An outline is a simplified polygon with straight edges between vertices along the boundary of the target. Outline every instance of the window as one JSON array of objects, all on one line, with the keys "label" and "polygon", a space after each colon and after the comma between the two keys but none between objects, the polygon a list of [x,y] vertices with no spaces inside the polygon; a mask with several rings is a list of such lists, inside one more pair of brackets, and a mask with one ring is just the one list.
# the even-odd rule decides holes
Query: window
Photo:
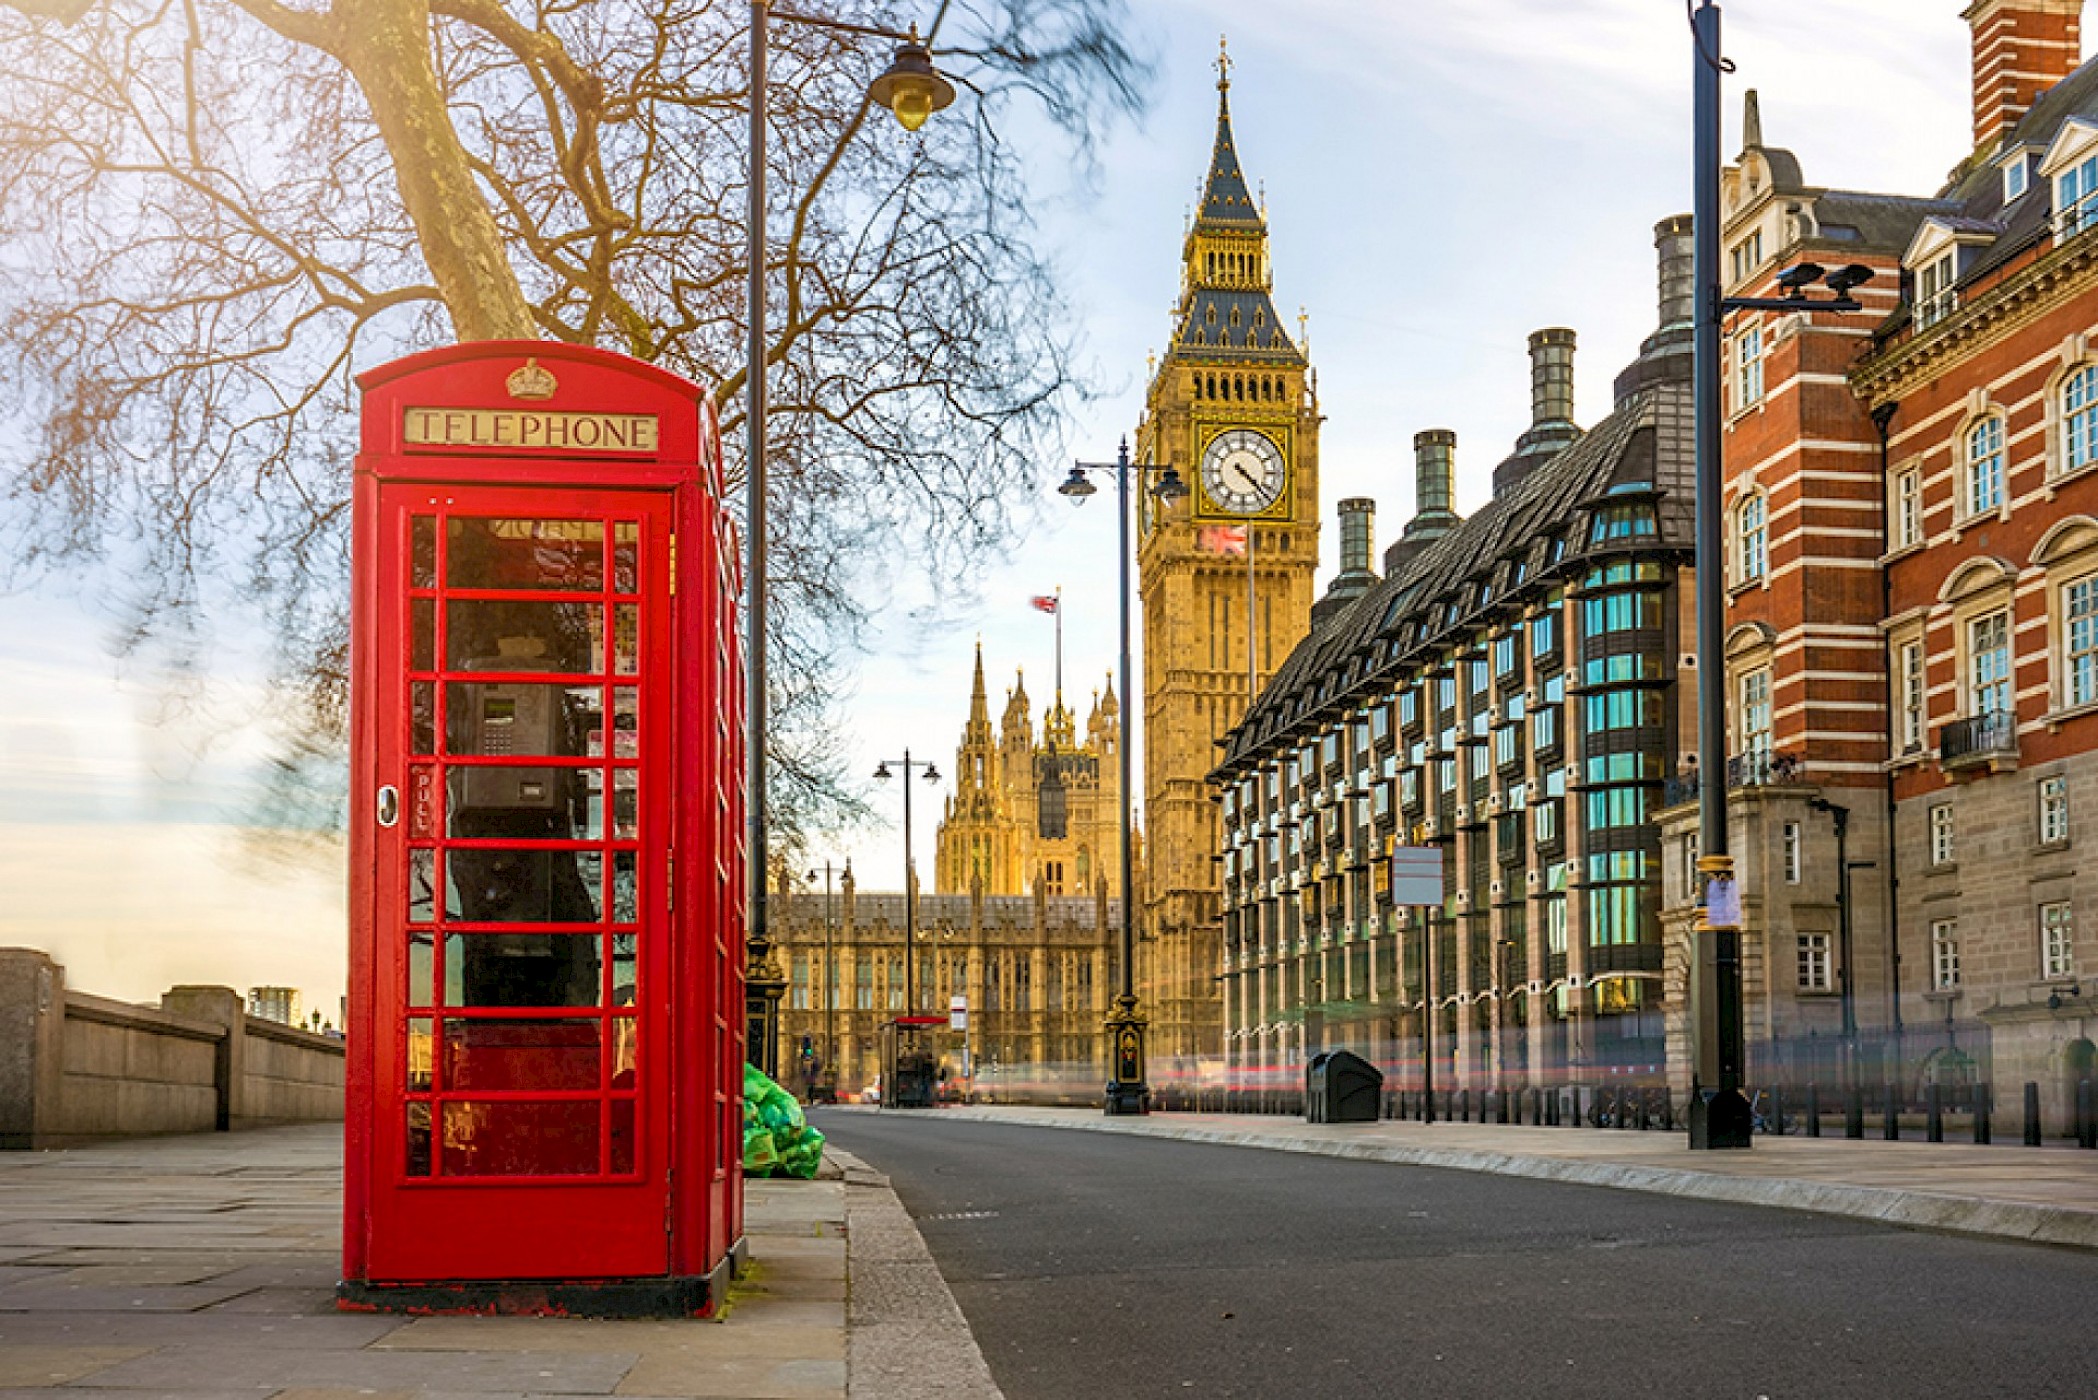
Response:
[{"label": "window", "polygon": [[1737,580],[1744,583],[1764,578],[1767,571],[1767,502],[1761,492],[1749,494],[1741,503],[1737,512]]},{"label": "window", "polygon": [[2098,202],[2094,202],[2094,195],[2098,195],[2098,156],[2094,156],[2056,177],[2056,210],[2058,221],[2058,237],[2067,238],[2098,222]]},{"label": "window", "polygon": [[1955,854],[1953,808],[1951,803],[1939,803],[1931,806],[1929,812],[1930,861],[1933,866],[1945,866],[1953,863]]},{"label": "window", "polygon": [[1742,755],[1769,755],[1772,746],[1771,675],[1767,667],[1743,674],[1740,683],[1738,720]]},{"label": "window", "polygon": [[2037,832],[2039,843],[2043,845],[2065,843],[2069,838],[2069,808],[2066,778],[2060,775],[2042,777],[2037,785]]},{"label": "window", "polygon": [[1897,668],[1900,687],[1901,712],[1900,719],[1900,754],[1914,754],[1922,751],[1925,726],[1926,698],[1924,671],[1924,647],[1922,641],[1909,641],[1899,645]]},{"label": "window", "polygon": [[1945,991],[1958,989],[1961,981],[1957,920],[1945,919],[1933,921],[1931,926],[1933,985],[1936,990]]},{"label": "window", "polygon": [[1897,550],[1919,544],[1923,540],[1922,482],[1920,468],[1909,468],[1897,474],[1894,485],[1894,508],[1892,512],[1894,531],[1893,547]]},{"label": "window", "polygon": [[1761,230],[1752,232],[1731,250],[1731,281],[1736,284],[1746,281],[1761,266],[1763,259],[1763,243]]},{"label": "window", "polygon": [[1783,824],[1782,843],[1783,875],[1785,883],[1798,886],[1801,882],[1803,856],[1802,843],[1803,834],[1801,824],[1797,822],[1787,822]]},{"label": "window", "polygon": [[790,963],[791,971],[790,1010],[807,1010],[810,1006],[810,979],[812,958],[809,954],[797,952],[792,954]]},{"label": "window", "polygon": [[2062,598],[2064,633],[2064,671],[2063,702],[2067,708],[2098,703],[2098,574],[2071,582],[2064,588]]},{"label": "window", "polygon": [[2063,471],[2076,471],[2098,460],[2098,365],[2086,365],[2075,371],[2063,386],[2061,408],[2064,434],[2061,463]]},{"label": "window", "polygon": [[1992,613],[1972,620],[1969,625],[1969,714],[1976,716],[2007,714],[2012,710],[2009,612],[2005,610]]},{"label": "window", "polygon": [[1824,933],[1800,935],[1798,939],[1797,962],[1798,986],[1801,991],[1825,992],[1831,990],[1830,936]]},{"label": "window", "polygon": [[1623,504],[1603,507],[1595,516],[1591,531],[1591,544],[1627,538],[1651,538],[1657,535],[1657,521],[1654,508],[1646,504]]},{"label": "window", "polygon": [[1966,515],[1975,516],[1996,512],[2001,507],[2004,482],[2004,422],[1999,416],[1976,423],[1967,435],[1966,454]]},{"label": "window", "polygon": [[1918,330],[1925,329],[1947,318],[1957,306],[1957,294],[1954,288],[1956,277],[1956,253],[1949,252],[1917,270],[1915,288],[1915,319]]},{"label": "window", "polygon": [[1751,327],[1741,332],[1736,341],[1735,410],[1740,411],[1760,402],[1764,395],[1764,376],[1762,331],[1760,327]]},{"label": "window", "polygon": [[2049,979],[2067,978],[2075,974],[2072,911],[2069,901],[2058,901],[2040,905],[2039,912],[2041,947],[2042,977]]},{"label": "window", "polygon": [[1533,618],[1530,624],[1532,657],[1540,660],[1554,655],[1558,649],[1558,613],[1549,611]]},{"label": "window", "polygon": [[2003,202],[2007,205],[2026,194],[2029,184],[2028,159],[2021,153],[2013,162],[2003,168]]}]

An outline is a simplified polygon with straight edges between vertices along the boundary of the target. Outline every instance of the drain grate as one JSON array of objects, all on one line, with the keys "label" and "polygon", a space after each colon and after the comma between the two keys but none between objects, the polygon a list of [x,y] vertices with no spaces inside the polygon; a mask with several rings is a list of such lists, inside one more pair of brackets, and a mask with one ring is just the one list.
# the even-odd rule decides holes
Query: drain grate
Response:
[{"label": "drain grate", "polygon": [[995,1217],[1000,1213],[994,1210],[950,1212],[930,1215],[923,1218],[928,1221],[959,1221],[987,1219]]}]

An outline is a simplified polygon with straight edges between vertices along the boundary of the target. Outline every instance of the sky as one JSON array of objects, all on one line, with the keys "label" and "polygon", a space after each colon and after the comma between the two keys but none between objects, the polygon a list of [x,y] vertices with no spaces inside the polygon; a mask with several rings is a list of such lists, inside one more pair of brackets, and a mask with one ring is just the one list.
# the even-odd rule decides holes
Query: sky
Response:
[{"label": "sky", "polygon": [[[1233,126],[1244,171],[1267,195],[1277,305],[1289,323],[1304,308],[1322,410],[1322,511],[1356,494],[1377,500],[1379,552],[1412,511],[1412,435],[1431,426],[1458,433],[1458,510],[1475,508],[1529,415],[1526,336],[1549,325],[1578,331],[1577,418],[1586,425],[1608,413],[1610,383],[1657,319],[1653,224],[1689,208],[1689,36],[1681,0],[1132,0],[1140,43],[1157,58],[1147,118],[1110,134],[1088,179],[1052,144],[1037,153],[1040,236],[1062,270],[1079,344],[1099,392],[1070,422],[1069,453],[1104,460],[1138,421],[1147,357],[1165,346],[1182,231],[1212,148],[1218,32],[1231,40]],[[259,661],[232,655],[192,704],[170,705],[168,681],[115,656],[107,601],[55,584],[0,602],[0,946],[38,946],[65,963],[71,986],[128,1000],[152,1000],[173,983],[290,984],[333,1020],[344,980],[344,877],[339,842],[283,842],[241,827],[262,742]],[[879,610],[844,713],[854,774],[909,752],[949,766],[967,708],[972,643],[981,637],[995,710],[1020,666],[1039,710],[1049,699],[1053,628],[1027,601],[1061,586],[1066,605],[1066,698],[1082,717],[1116,650],[1114,517],[1107,493],[1076,510],[1054,494],[1062,460],[1040,464],[1041,505],[1018,547],[971,580],[925,580],[902,568]],[[1742,90],[1759,89],[1767,141],[1794,150],[1812,184],[1918,194],[1936,189],[1970,143],[1965,0],[1739,0],[1727,6],[1727,151],[1736,150]],[[898,785],[868,783],[875,824],[817,838],[813,861],[852,862],[863,890],[900,888],[904,858]],[[918,867],[929,876],[942,785],[918,788],[914,828]]]}]

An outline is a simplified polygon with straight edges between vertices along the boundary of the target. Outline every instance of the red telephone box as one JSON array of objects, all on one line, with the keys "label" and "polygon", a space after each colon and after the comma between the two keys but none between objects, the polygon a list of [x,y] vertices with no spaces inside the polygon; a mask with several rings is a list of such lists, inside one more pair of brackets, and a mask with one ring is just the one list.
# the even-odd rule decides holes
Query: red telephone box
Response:
[{"label": "red telephone box", "polygon": [[723,495],[717,423],[705,391],[673,374],[608,352],[544,342],[488,342],[413,355],[363,374],[362,442],[355,473],[352,618],[351,931],[343,1305],[356,1308],[638,1314],[706,1312],[741,1244],[741,1073],[745,767],[737,550]]}]

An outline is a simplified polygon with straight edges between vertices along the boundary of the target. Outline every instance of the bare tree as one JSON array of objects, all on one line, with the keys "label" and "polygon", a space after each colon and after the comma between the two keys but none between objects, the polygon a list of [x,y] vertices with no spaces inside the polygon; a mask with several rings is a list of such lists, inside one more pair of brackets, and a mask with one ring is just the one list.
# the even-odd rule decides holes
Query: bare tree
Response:
[{"label": "bare tree", "polygon": [[[186,637],[208,591],[228,585],[266,604],[300,720],[287,735],[281,794],[337,790],[301,779],[340,764],[345,686],[347,503],[357,368],[446,338],[550,337],[617,348],[715,385],[733,464],[741,440],[747,3],[725,0],[0,0],[0,411],[23,431],[4,448],[18,569],[50,570],[118,551],[134,581],[132,641],[165,646]],[[1104,124],[1137,109],[1142,66],[1122,37],[1123,0],[940,0],[929,17],[887,0],[805,0],[811,12],[876,25],[928,18],[936,52],[964,99],[914,137],[868,110],[865,81],[888,60],[886,44],[785,23],[775,25],[771,212],[775,627],[775,807],[789,828],[851,805],[830,723],[836,678],[896,555],[943,577],[967,572],[1012,538],[1018,498],[1079,386],[1055,279],[1037,248],[1008,127],[1021,120],[1059,127],[1081,161]]]}]

